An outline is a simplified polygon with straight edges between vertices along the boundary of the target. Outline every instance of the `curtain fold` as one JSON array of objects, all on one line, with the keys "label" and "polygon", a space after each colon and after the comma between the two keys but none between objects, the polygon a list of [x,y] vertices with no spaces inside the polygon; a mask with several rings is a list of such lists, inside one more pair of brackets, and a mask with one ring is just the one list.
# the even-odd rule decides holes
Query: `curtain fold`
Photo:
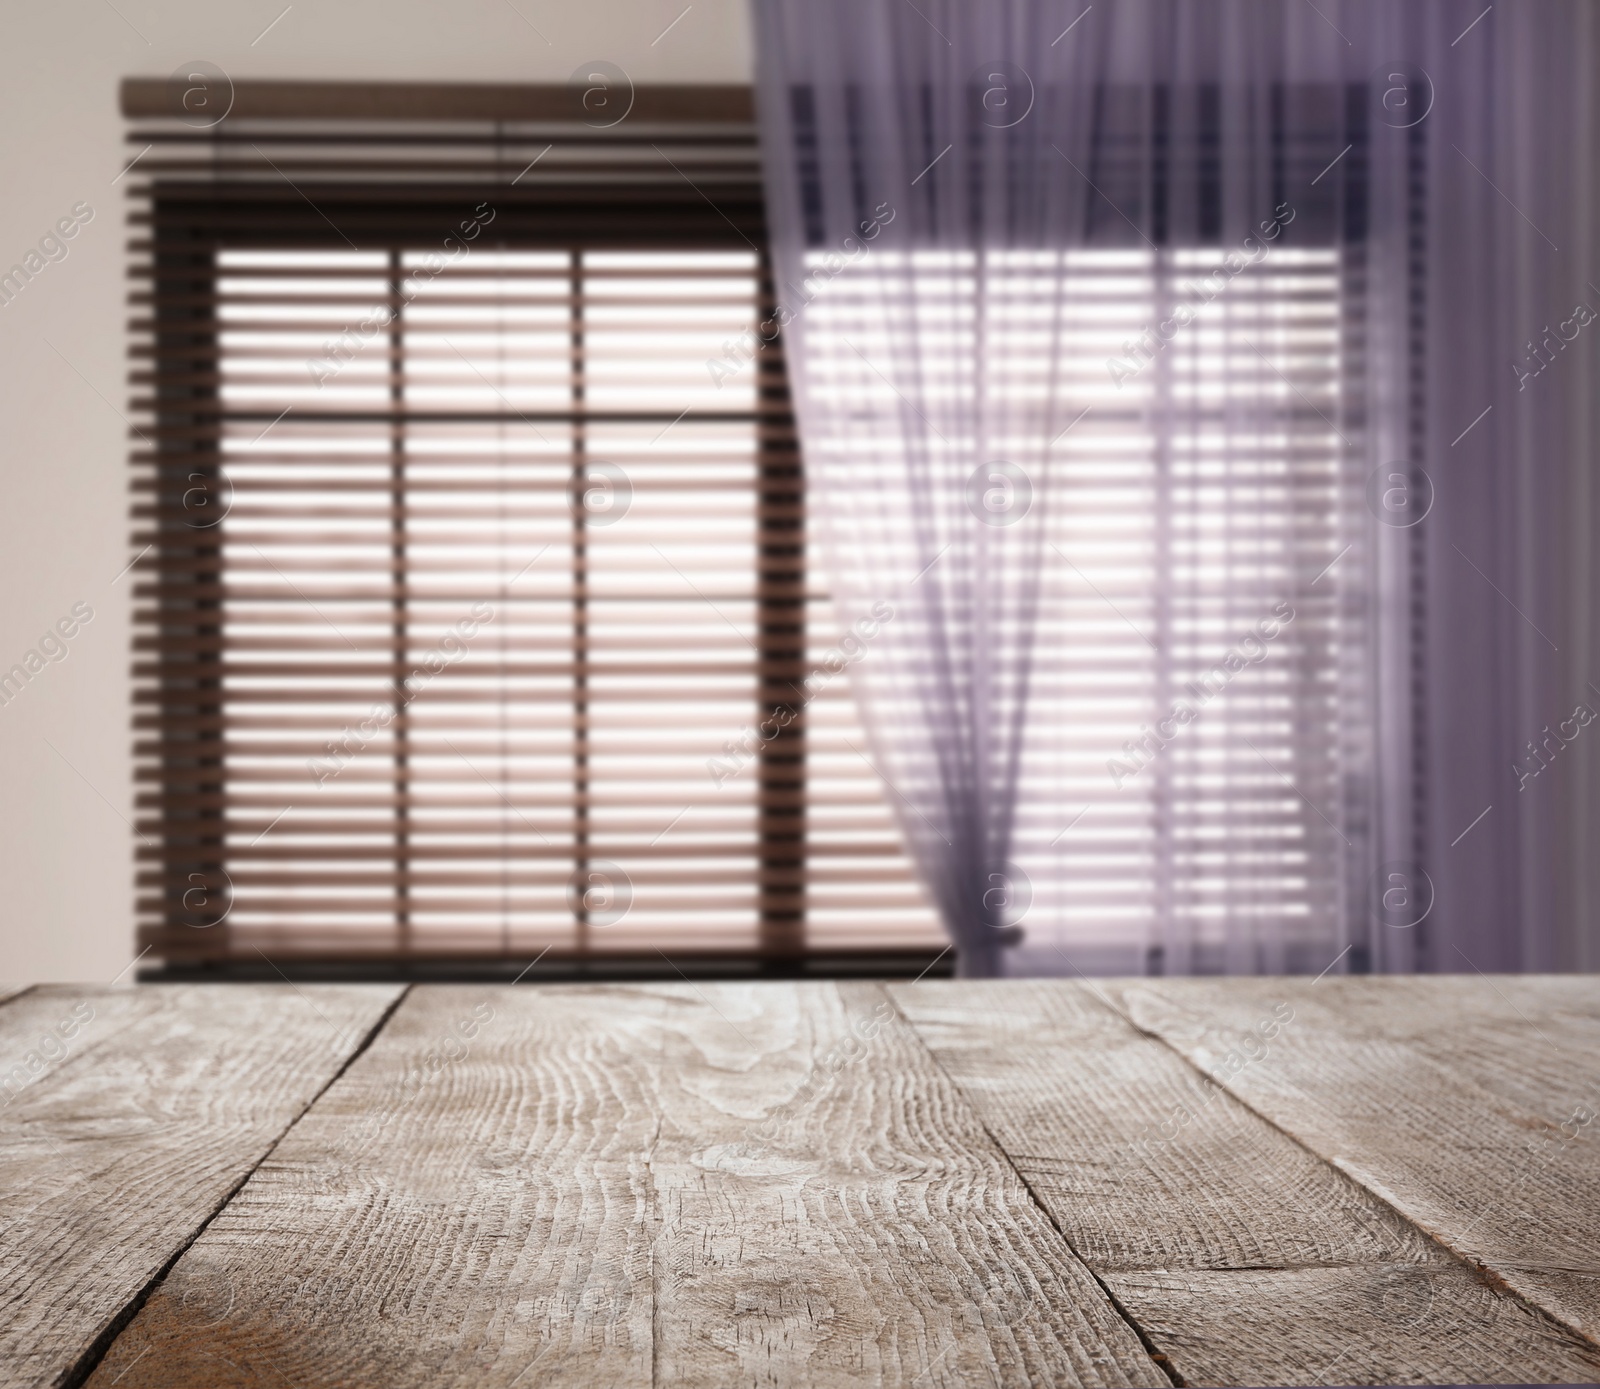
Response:
[{"label": "curtain fold", "polygon": [[1594,329],[1573,325],[1593,289],[1596,18],[1580,2],[1489,8],[1443,0],[1407,4],[1005,0],[755,0],[760,107],[779,308],[764,330],[786,334],[798,417],[844,622],[876,613],[869,652],[853,669],[878,771],[966,974],[996,974],[1019,936],[1034,966],[1155,972],[1593,967],[1595,783],[1575,704],[1600,709],[1591,580]]}]

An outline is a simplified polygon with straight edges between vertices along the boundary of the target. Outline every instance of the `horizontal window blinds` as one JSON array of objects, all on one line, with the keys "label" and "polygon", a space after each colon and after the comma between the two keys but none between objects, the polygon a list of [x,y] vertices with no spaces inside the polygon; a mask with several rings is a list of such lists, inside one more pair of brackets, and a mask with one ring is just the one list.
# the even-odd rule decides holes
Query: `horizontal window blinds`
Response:
[{"label": "horizontal window blinds", "polygon": [[[1012,853],[1032,966],[1051,972],[1280,971],[1324,964],[1341,939],[1343,876],[1353,739],[1367,736],[1364,617],[1345,580],[1371,562],[1360,460],[1362,378],[1360,246],[1275,247],[1235,277],[1220,246],[970,252],[873,250],[859,266],[829,279],[807,311],[806,343],[815,384],[851,423],[840,437],[810,440],[813,467],[874,471],[892,498],[907,468],[895,386],[859,363],[891,361],[897,332],[915,331],[952,412],[971,404],[974,383],[962,364],[981,359],[1026,423],[1055,435],[1028,494],[1001,470],[990,475],[985,506],[1042,513],[1038,632],[1029,671],[1029,720]],[[916,571],[921,552],[869,556],[857,546],[866,591],[875,574]],[[948,447],[956,427],[942,416],[925,442],[931,456]]]},{"label": "horizontal window blinds", "polygon": [[209,128],[151,120],[132,133],[139,204],[134,215],[136,674],[141,943],[169,962],[580,957],[795,959],[832,953],[932,958],[944,943],[908,867],[854,714],[838,630],[814,551],[780,344],[732,352],[772,305],[751,130],[734,124],[229,121]]}]

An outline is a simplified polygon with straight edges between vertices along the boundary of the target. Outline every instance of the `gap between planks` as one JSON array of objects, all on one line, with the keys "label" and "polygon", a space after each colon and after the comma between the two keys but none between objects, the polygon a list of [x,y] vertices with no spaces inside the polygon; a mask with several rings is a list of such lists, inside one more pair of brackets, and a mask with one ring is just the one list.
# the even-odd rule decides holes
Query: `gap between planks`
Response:
[{"label": "gap between planks", "polygon": [[[1025,1190],[1042,1217],[1052,1226],[1098,1286],[1110,1305],[1127,1324],[1151,1359],[1176,1389],[1186,1389],[1187,1382],[1174,1366],[1169,1356],[1159,1349],[1147,1330],[1076,1247],[1050,1208],[1041,1198],[1033,1183],[980,1111],[974,1106],[974,1114],[977,1122]],[[957,1076],[951,1073],[888,988],[878,984],[878,989],[893,1007],[910,1034],[915,1037],[932,1064],[945,1074],[951,1085],[964,1094],[965,1090]]]},{"label": "gap between planks", "polygon": [[80,1389],[89,1379],[124,1330],[170,1273],[172,1269],[211,1224],[234,1199],[250,1178],[327,1091],[369,1047],[402,1003],[413,986],[406,983],[382,1011],[347,1058],[290,1120],[159,1269],[123,1306],[74,1364],[64,1371],[57,1381],[57,1389]]},{"label": "gap between planks", "polygon": [[[1421,1241],[1442,1251],[1452,1264],[1462,1266],[1462,1277],[1467,1277],[1469,1273],[1495,1291],[1495,1295],[1526,1310],[1531,1309],[1542,1318],[1550,1316],[1548,1309],[1542,1309],[1524,1297],[1499,1287],[1491,1281],[1494,1272],[1481,1266],[1474,1268],[1474,1260],[1465,1257],[1445,1239],[1433,1233],[1383,1190],[1374,1190],[1371,1183],[1363,1180],[1345,1166],[1322,1155],[1312,1143],[1308,1142],[1239,1093],[1237,1089],[1209,1074],[1203,1065],[1169,1038],[1136,1022],[1123,1010],[1109,1004],[1094,990],[1082,989],[1079,994],[1139,1041],[1140,1047],[1155,1042],[1161,1043],[1156,1052],[1171,1059],[1174,1065],[1202,1086],[1212,1089],[1228,1104],[1236,1105],[1255,1123],[1320,1167],[1324,1167],[1377,1204]],[[1038,1159],[1030,1159],[1029,1155],[1039,1152],[1038,1147],[1018,1148],[1014,1142],[1010,1146],[997,1134],[973,1096],[940,1054],[939,1049],[932,1045],[922,1026],[913,1021],[893,989],[862,985],[860,996],[886,997],[894,1010],[904,1041],[916,1040],[912,1044],[917,1054],[925,1054],[924,1066],[943,1077],[953,1094],[960,1097],[974,1129],[980,1129],[987,1142],[986,1146],[999,1155],[1004,1167],[1012,1173],[1028,1205],[1034,1208],[1039,1224],[1052,1231],[1069,1257],[1082,1266],[1085,1274],[1093,1279],[1111,1309],[1137,1339],[1146,1356],[1151,1354],[1153,1344],[1160,1342],[1164,1336],[1174,1334],[1171,1330],[1163,1332],[1159,1328],[1142,1326],[1140,1320],[1108,1286],[1107,1281],[1088,1259],[1083,1257],[1052,1208],[1050,1192],[1037,1190],[1035,1184],[1039,1174],[1030,1171],[1039,1165]],[[138,1313],[143,1302],[161,1291],[163,1282],[184,1253],[205,1235],[215,1220],[230,1208],[248,1182],[251,1175],[260,1171],[267,1160],[293,1135],[297,1142],[300,1136],[301,1122],[320,1104],[327,1109],[323,1099],[338,1080],[350,1072],[357,1059],[376,1045],[388,1046],[389,1024],[402,1002],[412,991],[408,989],[392,1000],[376,1024],[369,1029],[355,1052],[344,1061],[337,1074],[330,1078],[281,1131],[251,1169],[191,1236],[187,1244],[141,1290],[142,1302],[131,1306],[130,1318]],[[737,1176],[739,1163],[749,1164],[749,1158],[725,1145],[732,1167],[716,1169],[714,1174],[708,1175],[705,1168],[684,1159],[694,1157],[688,1150],[678,1154],[676,1160],[669,1153],[662,1166],[675,1169],[669,1173],[670,1183],[665,1189],[672,1193],[694,1195],[694,1182],[718,1181],[725,1190],[724,1200],[741,1189],[739,1183],[730,1179]],[[704,1030],[702,1025],[697,1041],[685,1032],[683,1040],[693,1043],[702,1050],[684,1050],[675,1043],[674,1059],[668,1066],[663,1058],[663,1069],[674,1074],[680,1067],[688,1071],[698,1066],[704,1072],[706,1060]],[[677,998],[686,1003],[691,1003],[687,990],[665,990],[636,989],[616,991],[613,996],[630,998],[637,1005],[653,1000],[660,1002],[667,997]],[[1285,1270],[1280,1264],[1236,1262],[1225,1269],[1230,1276],[1247,1275],[1260,1271],[1265,1278]],[[670,1330],[663,1326],[664,1318],[661,1302],[652,1307],[650,1334],[652,1360]],[[691,1212],[708,1239],[717,1236],[717,1228],[708,1222],[710,1216],[717,1214],[717,1209],[707,1207],[703,1216],[698,1208]],[[677,1285],[685,1295],[685,1299],[706,1296],[705,1285],[686,1280]],[[1154,1363],[1169,1380],[1176,1382],[1182,1371],[1176,1366],[1164,1365],[1158,1358]],[[804,1285],[815,1281],[812,1271],[800,1264],[793,1274],[799,1284]],[[724,1071],[714,1075],[707,1073],[702,1080],[727,1087],[734,1086]],[[683,1110],[678,1116],[679,1140],[692,1125],[688,1123],[691,1113],[700,1111]],[[674,1349],[675,1354],[686,1357],[690,1352],[690,1344],[680,1335]],[[828,1124],[814,1126],[822,1138],[832,1141],[833,1128]],[[649,1151],[654,1152],[656,1142],[662,1137],[659,1112]],[[809,986],[818,989],[832,988],[840,999],[846,999],[850,993],[835,986]],[[708,986],[714,994],[725,1001],[733,995],[724,993],[718,986]],[[734,1011],[744,1026],[758,1031],[757,1024],[746,1021],[744,1014]],[[694,990],[714,1013],[717,1009],[699,989]],[[468,991],[473,997],[490,997],[490,990]],[[1331,1269],[1340,1266],[1331,1262],[1323,1262],[1318,1268]],[[768,989],[779,990],[786,987],[793,989],[807,987],[767,985]],[[1270,1293],[1270,1286],[1265,1281],[1261,1286],[1264,1294]],[[1125,1274],[1117,1279],[1123,1286],[1129,1282]],[[928,1389],[928,1381],[924,1380],[918,1389]],[[907,1074],[913,1073],[919,1068],[912,1064]],[[1558,1318],[1554,1318],[1556,1325],[1568,1326]],[[674,1310],[681,1310],[683,1303],[674,1304]],[[1236,986],[1242,986],[1245,981],[1233,981]],[[708,1020],[702,1019],[702,1023],[716,1027]],[[669,1031],[676,1033],[678,1029],[676,1023]],[[599,995],[602,999],[608,991],[600,990]],[[956,1362],[950,1361],[945,1368],[951,1368]],[[1247,1286],[1250,1281],[1246,1276],[1242,1283]],[[734,1128],[730,1133],[736,1137],[738,1130]],[[653,1379],[655,1367],[652,1362],[651,1373]],[[1367,1267],[1350,1263],[1349,1267]],[[106,1349],[115,1344],[115,1336]],[[774,992],[769,998],[779,997]],[[726,1267],[726,1261],[717,1267]],[[1125,1264],[1122,1268],[1134,1268]],[[686,1240],[679,1243],[694,1243]]]},{"label": "gap between planks", "polygon": [[399,991],[394,987],[315,987],[321,1007],[303,990],[254,986],[160,986],[39,986],[0,1010],[0,1064],[8,1064],[0,1129],[0,1306],[0,1387],[58,1383],[219,1200],[258,1153],[283,1131]]},{"label": "gap between planks", "polygon": [[[1116,995],[1110,995],[1091,984],[1088,991],[1142,1035],[1166,1048],[1207,1083],[1218,1087],[1264,1124],[1320,1162],[1325,1163],[1359,1186],[1420,1237],[1433,1243],[1453,1260],[1465,1266],[1486,1288],[1519,1304],[1535,1317],[1549,1317],[1570,1331],[1593,1344],[1581,1327],[1568,1324],[1514,1289],[1493,1269],[1456,1249],[1438,1232],[1430,1229],[1413,1218],[1390,1192],[1332,1161],[1228,1084],[1226,1079],[1215,1076],[1164,1034],[1141,1025]],[[1261,1265],[1261,1271],[1273,1271],[1273,1266]],[[1243,1266],[1235,1271],[1245,1271],[1251,1266]]]},{"label": "gap between planks", "polygon": [[[1161,1044],[1088,988],[1066,981],[1007,981],[995,983],[892,985],[889,992],[970,1101],[1078,1256],[1114,1293],[1183,1377],[1199,1383],[1316,1383],[1335,1369],[1359,1382],[1459,1383],[1479,1378],[1592,1381],[1599,1362],[1581,1337],[1525,1299],[1505,1295],[1461,1257],[1334,1162],[1261,1116],[1179,1050]],[[1184,1116],[1175,1136],[1157,1137],[1153,1122],[1175,1112]],[[1428,1327],[1413,1326],[1412,1302],[1425,1297]]]},{"label": "gap between planks", "polygon": [[[641,1385],[653,1382],[941,1386],[971,1382],[1171,1385],[982,1127],[965,1097],[877,985],[815,984],[421,988],[187,1253],[100,1366],[94,1385],[216,1384],[222,1360],[274,1367],[293,1382],[530,1384]],[[470,1048],[371,1133],[369,1124],[427,1044],[482,1009]],[[839,1072],[840,1046],[861,1034],[876,1038]],[[197,1308],[222,1306],[226,1319],[199,1324]]]},{"label": "gap between planks", "polygon": [[[1341,978],[1317,996],[1303,979],[1231,981],[1225,991],[1209,980],[1106,980],[1088,990],[1141,1033],[1163,1044],[1262,1120],[1340,1171],[1468,1268],[1486,1285],[1600,1350],[1600,1297],[1581,1277],[1600,1273],[1589,1258],[1571,1267],[1571,1255],[1539,1217],[1556,1206],[1589,1223],[1576,1242],[1591,1250],[1596,1208],[1583,1191],[1583,1172],[1552,1173],[1555,1159],[1570,1146],[1577,1156],[1594,1109],[1536,1170],[1519,1162],[1513,1139],[1521,1128],[1556,1130],[1547,1114],[1559,1088],[1600,1108],[1600,1082],[1569,1064],[1557,1076],[1539,1074],[1524,1047],[1521,1066],[1509,1065],[1506,1033],[1528,1032],[1570,1059],[1591,1055],[1600,1020],[1593,978],[1570,976],[1439,976],[1408,979],[1383,976]],[[1270,987],[1303,1009],[1275,1067],[1245,1066],[1225,1075],[1207,1072],[1239,1030],[1240,1010],[1261,1010],[1260,991]],[[1403,1140],[1409,1124],[1381,1123],[1350,1101],[1349,1069],[1358,1061],[1366,1090],[1394,1090],[1392,1113],[1407,1112],[1406,1091],[1413,1091],[1412,1119],[1425,1119],[1428,1094],[1437,1102],[1435,1142],[1442,1150],[1423,1177]],[[1525,1228],[1496,1230],[1493,1220],[1529,1179],[1576,1179],[1564,1201],[1535,1201]],[[1561,1048],[1507,996],[1507,988],[1536,1013],[1545,1005],[1544,1026],[1570,1044]],[[1477,1173],[1484,1189],[1465,1201],[1452,1180]],[[1306,1084],[1320,1076],[1341,1105],[1328,1098],[1315,1105]],[[1472,1146],[1453,1145],[1452,1121],[1470,1120]],[[1420,1067],[1434,1071],[1433,1085],[1416,1086],[1408,1074]],[[1479,1053],[1486,1044],[1496,1053],[1493,1065],[1485,1066]],[[1302,1049],[1320,1040],[1317,1056],[1308,1061]],[[1500,1130],[1485,1144],[1481,1127]]]}]

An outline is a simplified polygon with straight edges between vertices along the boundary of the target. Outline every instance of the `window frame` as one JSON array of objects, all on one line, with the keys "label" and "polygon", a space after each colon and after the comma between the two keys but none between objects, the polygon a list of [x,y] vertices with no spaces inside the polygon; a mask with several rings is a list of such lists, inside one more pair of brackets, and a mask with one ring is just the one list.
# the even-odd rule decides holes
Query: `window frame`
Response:
[{"label": "window frame", "polygon": [[[134,195],[150,201],[132,220],[149,230],[132,248],[148,256],[148,288],[132,297],[149,315],[131,325],[147,339],[135,347],[135,408],[150,419],[135,448],[136,605],[135,714],[139,820],[139,946],[156,952],[167,975],[187,971],[262,974],[260,950],[230,938],[222,607],[226,567],[219,533],[193,524],[196,506],[220,505],[228,490],[221,443],[228,412],[220,399],[219,251],[231,247],[342,248],[345,229],[369,246],[386,223],[397,229],[382,239],[392,261],[425,239],[405,231],[427,222],[436,241],[440,209],[495,197],[514,214],[499,241],[507,249],[602,249],[646,245],[715,250],[757,248],[759,305],[775,305],[759,178],[707,164],[714,201],[685,170],[597,191],[580,177],[508,198],[516,173],[498,168],[478,180],[419,181],[409,192],[386,175],[339,192],[247,177],[231,182],[217,171],[262,129],[226,123],[217,130],[134,131],[129,141],[177,143],[203,167],[176,176],[162,168]],[[927,967],[941,952],[933,945],[869,939],[859,948],[815,947],[806,936],[809,867],[807,715],[799,687],[807,672],[806,484],[792,415],[781,336],[755,345],[756,401],[749,418],[757,436],[754,719],[779,731],[761,741],[755,760],[758,845],[752,871],[758,897],[756,938],[750,950],[689,952],[703,966],[738,972],[894,973]],[[490,970],[527,961],[525,953],[419,949],[407,940],[404,907],[397,907],[394,945],[376,955],[293,942],[272,954],[298,971]],[[572,947],[551,949],[540,972],[676,973],[676,965],[612,950],[585,931],[580,907]],[[721,134],[714,124],[689,137],[713,148],[742,140],[754,149],[753,132]],[[568,114],[566,89],[516,89]],[[124,110],[136,114],[140,99],[171,115],[169,92],[128,99]],[[617,147],[567,122],[576,144],[605,151]],[[397,791],[406,789],[403,712],[398,716]],[[397,807],[396,871],[406,867],[404,810]],[[269,84],[255,84],[254,111],[271,106]],[[581,668],[574,679],[574,711],[581,714]],[[646,89],[636,95],[647,109],[663,100]],[[586,487],[575,451],[574,488]],[[395,651],[396,681],[404,675],[402,649]],[[616,144],[648,142],[648,130]]]}]

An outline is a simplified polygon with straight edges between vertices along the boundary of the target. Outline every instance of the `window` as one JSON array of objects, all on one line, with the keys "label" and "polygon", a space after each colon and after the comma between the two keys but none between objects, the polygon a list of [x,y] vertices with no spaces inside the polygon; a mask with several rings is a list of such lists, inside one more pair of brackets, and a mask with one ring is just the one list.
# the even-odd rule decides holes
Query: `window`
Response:
[{"label": "window", "polygon": [[[809,310],[807,345],[825,389],[848,405],[849,436],[813,443],[814,467],[879,468],[891,498],[905,469],[895,386],[882,372],[861,372],[858,361],[891,362],[896,331],[917,333],[923,371],[937,378],[955,411],[971,396],[961,363],[979,359],[1020,408],[1063,424],[1034,483],[1045,548],[1013,859],[1029,880],[1025,935],[1039,969],[1129,973],[1302,968],[1329,955],[1342,930],[1349,736],[1363,736],[1362,615],[1345,604],[1336,565],[1366,563],[1359,483],[1350,473],[1360,415],[1359,297],[1350,288],[1360,251],[1326,246],[1275,247],[1219,290],[1211,276],[1225,258],[1219,246],[1056,251],[876,252],[828,283]],[[1159,350],[1129,351],[1150,325],[1173,322],[1181,305],[1196,315]],[[941,418],[926,443],[935,455],[959,426]],[[861,565],[913,573],[921,554]],[[1288,942],[1283,956],[1259,958],[1257,940]],[[949,344],[947,370],[932,347]]]},{"label": "window", "polygon": [[909,870],[856,723],[846,678],[828,675],[837,622],[815,562],[780,343],[730,372],[712,369],[770,303],[750,130],[725,124],[333,124],[231,119],[212,129],[157,124],[132,136],[163,151],[150,164],[144,339],[135,350],[147,447],[135,449],[139,573],[136,687],[141,819],[141,940],[170,963],[550,958],[928,961],[944,944]]},{"label": "window", "polygon": [[[1304,962],[1326,957],[1342,929],[1342,727],[1360,695],[1340,684],[1352,632],[1331,568],[1353,541],[1341,429],[1352,430],[1339,251],[1277,247],[1207,304],[1206,277],[1224,263],[1221,248],[1086,252],[1068,271],[1067,295],[1082,306],[1082,372],[1073,399],[1093,408],[1061,442],[1048,541],[1054,563],[1046,592],[1035,698],[1043,710],[1028,773],[1052,784],[1065,812],[1057,823],[1031,824],[1018,861],[1058,855],[1072,890],[1035,907],[1063,941],[1101,944],[1106,934],[1145,946],[1149,971],[1285,969],[1287,962],[1255,958],[1254,940],[1288,940]],[[1153,323],[1170,322],[1181,304],[1199,316],[1145,365],[1122,349]],[[1138,369],[1116,383],[1107,362]]]},{"label": "window", "polygon": [[[1026,931],[1024,970],[1097,973],[1318,971],[1349,942],[1352,968],[1363,969],[1375,780],[1372,653],[1381,638],[1368,595],[1404,585],[1423,554],[1403,531],[1375,539],[1368,504],[1367,392],[1421,391],[1420,377],[1376,369],[1366,353],[1369,92],[1363,83],[1069,82],[1035,87],[1032,120],[991,130],[976,99],[962,117],[932,101],[873,107],[816,98],[804,80],[790,90],[794,227],[819,287],[803,326],[808,374],[834,436],[807,439],[814,478],[849,468],[840,491],[887,511],[922,502],[914,527],[862,522],[840,588],[870,593],[904,574],[927,574],[929,642],[906,637],[899,669],[881,674],[874,715],[892,725],[904,700],[903,776],[966,788],[960,757],[910,704],[937,681],[936,640],[949,642],[957,667],[986,671],[957,720],[997,748],[1026,715],[1006,873],[990,876]],[[911,215],[864,251],[835,237],[880,198]],[[1033,156],[1059,120],[1074,119],[1076,164],[1058,146],[1060,184],[1035,178]],[[988,487],[1000,498],[1009,546],[967,523]],[[995,801],[1009,805],[1011,763],[994,757]],[[1419,457],[1420,438],[1383,438],[1389,458]],[[821,141],[841,141],[854,165],[814,156]],[[1398,191],[1422,226],[1420,181]],[[1235,140],[1228,124],[1242,120],[1271,138]],[[983,625],[1023,614],[1014,633]]]}]

